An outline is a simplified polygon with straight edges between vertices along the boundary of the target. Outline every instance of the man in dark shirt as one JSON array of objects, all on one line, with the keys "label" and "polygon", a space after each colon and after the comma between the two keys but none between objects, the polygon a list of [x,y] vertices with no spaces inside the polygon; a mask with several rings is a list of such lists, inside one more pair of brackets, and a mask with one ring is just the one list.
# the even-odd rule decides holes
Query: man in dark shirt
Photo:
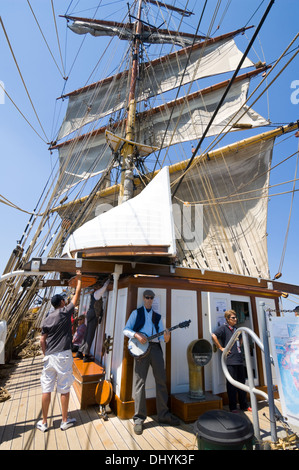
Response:
[{"label": "man in dark shirt", "polygon": [[[223,351],[236,330],[237,318],[236,312],[233,310],[229,310],[225,312],[225,317],[226,323],[217,328],[212,335],[212,339],[220,351]],[[243,361],[243,355],[241,349],[240,341],[238,340],[233,345],[227,356],[227,368],[233,379],[243,384],[245,383],[245,375]],[[227,391],[230,411],[237,412],[237,397],[238,397],[241,410],[249,410],[246,396],[246,392],[234,386],[227,379]]]},{"label": "man in dark shirt", "polygon": [[81,284],[81,271],[77,270],[77,284],[75,293],[70,303],[66,306],[64,298],[61,295],[57,294],[52,297],[51,302],[55,310],[49,313],[43,322],[40,342],[42,350],[44,354],[44,365],[41,377],[42,395],[42,414],[43,418],[37,424],[37,428],[44,432],[48,430],[47,421],[48,411],[51,399],[51,391],[52,393],[57,382],[57,392],[61,394],[62,417],[62,421],[60,426],[61,430],[65,430],[74,424],[75,420],[67,418],[70,390],[70,388],[74,380],[72,370],[73,359],[71,350],[72,346],[72,327],[71,318],[74,312],[74,308],[80,296]]}]

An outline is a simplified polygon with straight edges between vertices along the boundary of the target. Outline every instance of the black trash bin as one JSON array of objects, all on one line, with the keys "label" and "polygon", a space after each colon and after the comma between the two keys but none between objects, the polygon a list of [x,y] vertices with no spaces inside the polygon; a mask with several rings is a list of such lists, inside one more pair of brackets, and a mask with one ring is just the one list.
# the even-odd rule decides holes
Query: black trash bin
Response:
[{"label": "black trash bin", "polygon": [[200,450],[253,450],[254,432],[252,424],[249,420],[242,416],[222,410],[211,410],[201,415],[195,424],[195,432],[197,436],[198,448]]}]

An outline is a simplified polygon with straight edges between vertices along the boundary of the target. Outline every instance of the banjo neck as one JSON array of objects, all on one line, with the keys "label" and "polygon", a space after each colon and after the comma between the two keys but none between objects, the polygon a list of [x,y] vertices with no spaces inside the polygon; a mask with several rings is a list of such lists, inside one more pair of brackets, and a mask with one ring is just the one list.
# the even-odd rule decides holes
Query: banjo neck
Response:
[{"label": "banjo neck", "polygon": [[[166,330],[163,330],[163,331],[149,337],[147,337],[148,342],[149,341],[163,335]],[[176,325],[167,329],[169,332],[179,327],[181,325],[178,325],[180,324]]]},{"label": "banjo neck", "polygon": [[[149,349],[149,341],[160,336],[164,334],[166,330],[163,330],[163,331],[153,335],[149,337],[146,336],[147,340],[145,343],[140,343],[138,339],[136,337],[132,337],[129,341],[128,344],[128,348],[131,355],[135,357],[140,357],[144,356],[148,353]],[[171,331],[177,328],[184,328],[188,327],[191,322],[191,320],[189,320],[181,323],[175,326],[169,328],[168,331]]]}]

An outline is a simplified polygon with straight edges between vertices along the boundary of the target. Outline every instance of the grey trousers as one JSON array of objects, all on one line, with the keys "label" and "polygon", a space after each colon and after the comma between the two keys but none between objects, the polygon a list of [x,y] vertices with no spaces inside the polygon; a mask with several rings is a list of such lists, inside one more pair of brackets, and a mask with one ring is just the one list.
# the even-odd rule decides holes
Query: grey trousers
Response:
[{"label": "grey trousers", "polygon": [[147,415],[146,405],[145,384],[150,364],[152,368],[156,384],[156,403],[158,419],[163,419],[170,413],[167,405],[168,399],[168,393],[166,385],[166,374],[164,366],[164,362],[162,349],[160,343],[150,343],[149,349],[149,354],[142,358],[135,358],[135,375],[136,379],[135,386],[135,413],[133,419],[135,424],[142,424]]}]

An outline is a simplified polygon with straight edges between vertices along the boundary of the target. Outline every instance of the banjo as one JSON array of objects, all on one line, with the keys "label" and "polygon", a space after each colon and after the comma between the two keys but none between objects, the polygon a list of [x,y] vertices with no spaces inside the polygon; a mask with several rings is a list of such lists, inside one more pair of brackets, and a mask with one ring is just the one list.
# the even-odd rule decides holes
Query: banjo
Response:
[{"label": "banjo", "polygon": [[[143,344],[138,341],[138,339],[134,337],[129,340],[128,344],[128,348],[130,353],[133,357],[140,358],[146,356],[149,351],[149,341],[163,335],[166,330],[163,330],[163,331],[149,337],[147,337],[147,342]],[[169,332],[175,329],[180,328],[186,328],[190,326],[191,320],[187,321],[186,321],[179,323],[179,324],[168,329]],[[142,335],[146,336],[143,332]]]}]

